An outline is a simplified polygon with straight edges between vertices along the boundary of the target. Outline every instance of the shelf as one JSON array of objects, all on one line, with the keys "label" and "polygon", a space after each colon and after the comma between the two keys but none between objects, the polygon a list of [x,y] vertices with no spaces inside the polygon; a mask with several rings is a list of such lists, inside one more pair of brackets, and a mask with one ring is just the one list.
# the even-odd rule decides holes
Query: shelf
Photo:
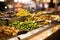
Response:
[{"label": "shelf", "polygon": [[[44,27],[40,27],[40,28],[28,32],[26,34],[22,34],[17,36],[17,39],[20,38],[21,40],[30,40],[31,39],[37,38],[37,37],[40,38],[41,36],[38,35],[43,35],[46,34],[48,32],[49,33],[49,30],[51,30],[52,28],[57,27],[55,25],[57,25],[57,23],[56,24],[49,24],[49,25],[46,25]],[[8,39],[8,40],[12,40],[12,39],[14,40],[16,38]],[[46,37],[47,37],[52,34],[49,34]],[[45,38],[45,36],[44,37],[42,37],[43,40]],[[36,37],[36,36],[38,36]],[[47,30],[48,30],[48,31]],[[55,32],[55,31],[54,31]]]}]

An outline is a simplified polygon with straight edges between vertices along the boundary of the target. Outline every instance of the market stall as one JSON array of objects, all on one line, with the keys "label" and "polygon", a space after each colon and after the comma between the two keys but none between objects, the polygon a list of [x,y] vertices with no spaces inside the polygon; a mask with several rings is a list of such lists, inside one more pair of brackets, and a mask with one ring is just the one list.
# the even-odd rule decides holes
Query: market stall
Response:
[{"label": "market stall", "polygon": [[[10,0],[9,2],[11,3],[7,5],[9,6],[5,6],[5,9],[9,9],[3,12],[0,12],[0,32],[1,36],[0,34],[0,40],[43,40],[48,37],[55,32],[60,29],[59,25],[60,27],[60,15],[58,14],[57,13],[57,9],[54,10],[53,8],[51,11],[47,10],[49,11],[43,10],[44,11],[39,10],[38,11],[36,7],[36,10],[35,9],[36,6],[37,8],[37,6],[40,7],[37,5],[38,4],[39,4],[38,2],[37,4],[38,1],[36,3],[37,3],[35,6],[35,2],[33,0],[31,3],[32,3],[31,5],[29,2],[29,6],[27,3],[28,3],[27,0],[25,5],[24,3],[26,2],[22,3],[20,3],[16,1],[16,4],[15,2],[13,3],[12,1],[12,4]],[[42,5],[43,4],[42,8],[44,8],[44,3],[46,2],[41,1]],[[55,5],[56,7],[54,8],[57,8],[57,0]],[[53,9],[54,12],[52,12]],[[4,34],[4,38],[3,36]],[[24,6],[24,7],[23,8],[23,6]],[[47,8],[47,7],[46,6],[46,8]],[[30,9],[31,8],[33,9]],[[29,12],[29,10],[30,10],[30,11]],[[32,12],[31,13],[31,11],[32,11]],[[33,6],[32,5],[33,4]]]}]

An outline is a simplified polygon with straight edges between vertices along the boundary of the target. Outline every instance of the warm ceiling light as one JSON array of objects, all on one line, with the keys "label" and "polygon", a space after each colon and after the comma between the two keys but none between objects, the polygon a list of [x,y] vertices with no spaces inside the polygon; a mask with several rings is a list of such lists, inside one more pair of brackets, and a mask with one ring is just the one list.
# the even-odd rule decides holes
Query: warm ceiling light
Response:
[{"label": "warm ceiling light", "polygon": [[14,0],[14,2],[18,2],[25,3],[32,1],[30,0]]},{"label": "warm ceiling light", "polygon": [[30,0],[22,0],[22,3],[26,3],[30,2]]},{"label": "warm ceiling light", "polygon": [[5,0],[0,0],[0,1],[4,1]]},{"label": "warm ceiling light", "polygon": [[18,2],[18,0],[14,0],[14,2]]}]

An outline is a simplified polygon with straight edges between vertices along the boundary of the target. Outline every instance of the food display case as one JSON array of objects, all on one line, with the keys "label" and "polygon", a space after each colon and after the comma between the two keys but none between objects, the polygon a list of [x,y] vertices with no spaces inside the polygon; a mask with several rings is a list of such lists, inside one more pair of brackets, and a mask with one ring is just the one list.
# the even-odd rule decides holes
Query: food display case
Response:
[{"label": "food display case", "polygon": [[[0,40],[45,40],[45,39],[54,33],[58,30],[60,29],[60,15],[59,14],[57,14],[57,12],[56,13],[55,12],[52,13],[52,12],[49,11],[41,11],[41,10],[39,11],[32,12],[32,13],[25,9],[19,7],[16,7],[17,9],[15,9],[15,11],[12,11],[10,9],[7,12],[0,12],[0,33],[1,35],[0,35]],[[57,4],[55,5],[57,7]],[[18,12],[16,10],[19,10]],[[57,11],[56,9],[55,11]],[[4,34],[4,37],[3,37]],[[18,3],[19,4],[19,3]],[[19,6],[19,5],[18,6]],[[20,10],[19,9],[20,9]]]},{"label": "food display case", "polygon": [[[20,40],[35,40],[35,37],[36,37],[36,40],[40,37],[42,40],[44,39],[50,35],[55,32],[55,29],[56,29],[56,32],[59,29],[59,26],[56,25],[60,25],[60,16],[58,15],[47,13],[46,12],[38,12],[37,14],[29,14],[29,15],[25,16],[22,15],[22,16],[20,16],[21,14],[17,16],[14,14],[15,17],[9,18],[9,17],[8,18],[4,18],[4,17],[0,18],[1,21],[1,23],[2,21],[7,21],[5,22],[6,25],[5,26],[7,26],[7,29],[6,30],[7,31],[7,29],[10,30],[10,27],[13,27],[13,28],[11,28],[12,29],[12,32],[14,28],[17,29],[15,31],[17,31],[17,33],[16,36],[12,37],[12,38],[8,38],[8,40],[15,40],[16,39],[16,40],[19,40],[20,39]],[[3,26],[3,28],[6,28]],[[2,23],[2,25],[4,24]],[[9,28],[8,26],[10,26]],[[5,29],[3,29],[4,31]],[[51,34],[49,34],[50,32]],[[46,35],[46,37],[44,35]],[[14,32],[13,35],[14,35]],[[46,34],[46,33],[48,33]],[[26,14],[25,14],[26,15]],[[57,28],[57,29],[56,29]],[[17,31],[18,30],[18,31]],[[11,31],[10,31],[11,32]],[[47,34],[48,34],[48,35]],[[9,35],[8,36],[9,36]],[[40,36],[39,35],[40,35]]]}]

